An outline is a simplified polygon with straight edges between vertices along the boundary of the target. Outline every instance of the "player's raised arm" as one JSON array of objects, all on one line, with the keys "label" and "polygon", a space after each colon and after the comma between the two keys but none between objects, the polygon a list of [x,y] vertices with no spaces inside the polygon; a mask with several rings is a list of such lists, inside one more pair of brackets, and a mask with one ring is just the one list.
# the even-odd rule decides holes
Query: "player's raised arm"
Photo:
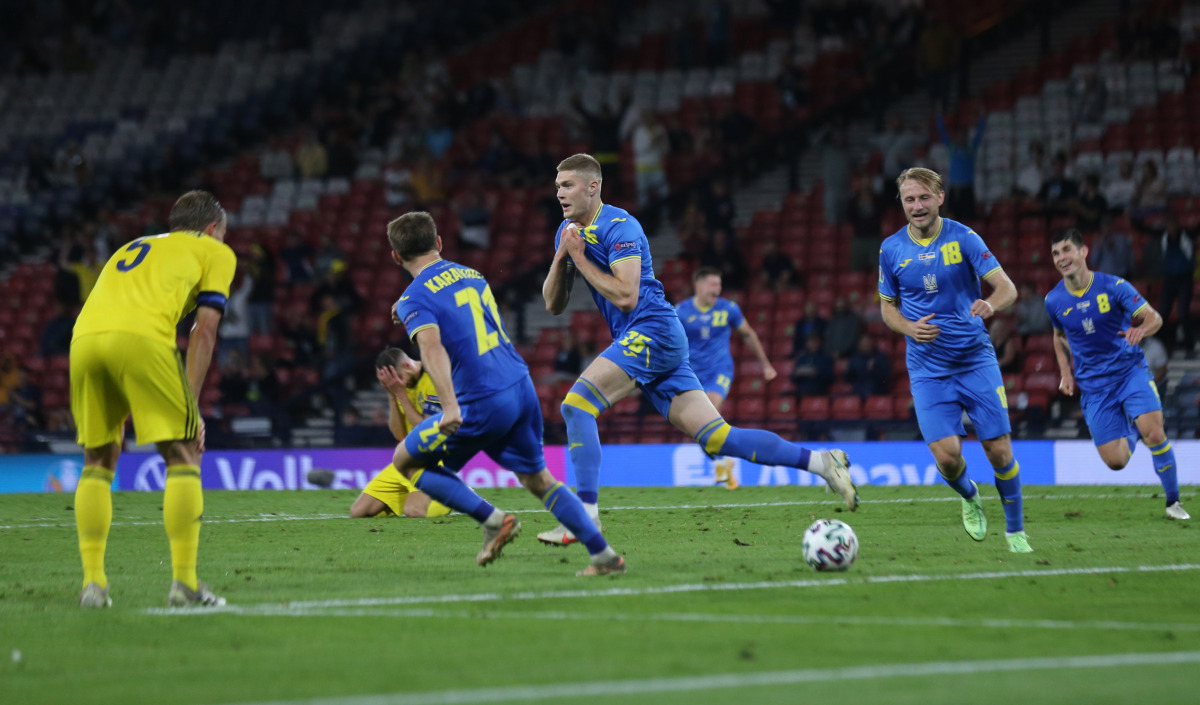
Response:
[{"label": "player's raised arm", "polygon": [[[546,310],[553,315],[559,315],[564,311],[569,300],[571,291],[574,281],[574,270],[568,258],[566,248],[560,243],[552,262],[549,272],[543,285],[543,296],[546,306]],[[564,228],[564,236],[568,228],[578,227],[573,223]]]},{"label": "player's raised arm", "polygon": [[997,268],[983,278],[993,289],[992,294],[986,299],[975,300],[970,309],[971,316],[978,316],[985,319],[989,318],[997,311],[1005,309],[1013,305],[1017,299],[1017,289],[1012,281],[1002,269]]},{"label": "player's raised arm", "polygon": [[615,263],[610,272],[606,272],[589,260],[586,255],[584,239],[578,234],[578,230],[569,226],[563,230],[561,249],[566,249],[576,268],[589,284],[606,299],[623,312],[630,313],[638,304],[641,276],[641,258],[626,259]]},{"label": "player's raised arm", "polygon": [[[387,365],[375,368],[377,379],[388,394],[389,400],[388,427],[397,441],[402,441],[406,435],[405,418],[414,427],[423,420],[420,414],[412,407],[411,402],[405,403],[408,399],[405,389],[404,381],[397,373],[394,367]],[[403,413],[401,410],[403,404]]]},{"label": "player's raised arm", "polygon": [[442,403],[442,418],[439,424],[439,430],[448,435],[454,434],[462,424],[463,419],[452,379],[451,362],[448,354],[441,341],[440,331],[435,325],[418,330],[415,340],[420,348],[422,362],[432,381]]}]

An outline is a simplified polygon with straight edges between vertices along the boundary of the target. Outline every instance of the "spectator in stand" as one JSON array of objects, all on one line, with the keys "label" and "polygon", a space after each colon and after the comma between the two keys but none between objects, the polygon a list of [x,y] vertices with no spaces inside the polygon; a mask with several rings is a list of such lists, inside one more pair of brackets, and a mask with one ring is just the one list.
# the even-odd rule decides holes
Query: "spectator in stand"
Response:
[{"label": "spectator in stand", "polygon": [[490,245],[490,223],[492,214],[485,200],[481,184],[476,187],[467,187],[453,202],[454,211],[461,223],[460,240],[462,244],[482,249],[488,249]]},{"label": "spectator in stand", "polygon": [[[69,282],[71,274],[78,284],[78,301],[59,299],[63,304],[72,307],[83,303],[87,299],[95,285],[105,262],[99,259],[94,240],[86,237],[76,236],[69,241],[69,246],[60,247],[58,264],[60,271],[64,272],[64,278]],[[71,287],[68,283],[63,291],[69,291]]]},{"label": "spectator in stand", "polygon": [[327,296],[332,298],[337,309],[349,315],[357,313],[361,307],[363,300],[348,273],[348,267],[344,260],[335,260],[331,265],[328,273],[322,281],[313,291],[310,296],[309,305],[310,312],[315,314],[328,309],[321,300]]},{"label": "spectator in stand", "polygon": [[[872,144],[881,151],[883,173],[890,176],[898,174],[913,165],[915,161],[914,148],[925,143],[925,137],[909,127],[900,113],[892,112],[886,118],[884,131],[873,137]],[[885,189],[890,187],[890,191],[882,195],[889,200],[896,194],[892,177],[883,181]]]},{"label": "spectator in stand", "polygon": [[889,391],[890,359],[885,353],[880,351],[876,342],[871,336],[864,334],[858,340],[857,349],[849,359],[844,379],[853,387],[854,393],[861,397],[885,394]]},{"label": "spectator in stand", "polygon": [[795,285],[797,276],[796,265],[790,256],[779,250],[775,239],[769,238],[763,242],[763,258],[760,269],[760,282],[764,287],[778,292]]},{"label": "spectator in stand", "polygon": [[726,99],[721,113],[717,119],[716,123],[722,162],[731,166],[742,162],[749,153],[753,145],[756,131],[756,125],[753,119],[741,111],[733,100]]},{"label": "spectator in stand", "polygon": [[701,266],[713,267],[720,270],[723,284],[728,290],[741,290],[745,285],[748,273],[748,268],[739,248],[727,230],[718,229],[713,232],[712,240],[699,257],[699,262]]},{"label": "spectator in stand", "polygon": [[16,366],[16,377],[15,382],[8,394],[8,405],[12,415],[12,423],[17,430],[37,430],[43,428],[45,424],[42,404],[43,396],[42,390],[30,377],[28,368],[23,364]]},{"label": "spectator in stand", "polygon": [[328,272],[334,261],[347,259],[343,249],[334,242],[329,232],[325,231],[319,236],[317,249],[314,258],[314,270],[320,276],[325,276]]},{"label": "spectator in stand", "polygon": [[1027,281],[1020,284],[1018,301],[1014,306],[1017,334],[1026,338],[1031,335],[1051,333],[1050,321],[1046,313],[1043,295],[1038,292],[1032,283]]},{"label": "spectator in stand", "polygon": [[730,44],[730,31],[732,11],[729,4],[726,0],[719,0],[709,5],[706,21],[706,53],[708,66],[711,70],[726,64]]},{"label": "spectator in stand", "polygon": [[412,172],[406,165],[397,163],[389,166],[384,171],[383,175],[385,186],[385,200],[388,205],[394,207],[401,206],[409,203],[416,198],[412,180]]},{"label": "spectator in stand", "polygon": [[1079,193],[1074,202],[1073,207],[1076,219],[1076,228],[1085,233],[1091,233],[1098,230],[1102,216],[1108,211],[1108,204],[1106,198],[1100,192],[1099,187],[1100,183],[1098,175],[1090,174],[1085,177]]},{"label": "spectator in stand", "polygon": [[571,381],[577,378],[583,370],[583,357],[580,343],[573,329],[568,327],[563,329],[560,347],[555,356],[553,364],[553,382]]},{"label": "spectator in stand", "polygon": [[1178,216],[1169,212],[1164,223],[1164,230],[1160,240],[1162,255],[1161,271],[1163,283],[1161,313],[1164,319],[1169,319],[1173,307],[1177,306],[1177,327],[1176,340],[1182,340],[1184,351],[1190,356],[1193,351],[1194,340],[1191,321],[1190,308],[1195,279],[1196,259],[1193,238],[1182,228]]},{"label": "spectator in stand", "polygon": [[713,230],[723,230],[727,232],[733,232],[736,215],[736,206],[730,191],[730,185],[723,179],[717,178],[712,181],[709,187],[709,192],[704,201],[707,226]]},{"label": "spectator in stand", "polygon": [[1075,86],[1071,109],[1072,120],[1078,131],[1079,126],[1084,128],[1083,132],[1099,136],[1097,128],[1102,125],[1107,102],[1107,87],[1094,70],[1090,70],[1085,73]]},{"label": "spectator in stand", "polygon": [[670,146],[666,130],[653,111],[642,109],[640,113],[640,119],[633,133],[632,141],[637,183],[637,206],[642,209],[653,199],[666,196],[669,191],[669,186],[666,179],[665,162]]},{"label": "spectator in stand", "polygon": [[427,154],[423,153],[412,170],[410,179],[416,203],[420,207],[427,207],[432,204],[442,203],[445,199],[445,174],[443,168]]},{"label": "spectator in stand", "polygon": [[348,179],[353,177],[358,165],[358,148],[352,137],[348,128],[343,128],[336,131],[331,139],[328,151],[328,176]]},{"label": "spectator in stand", "polygon": [[1001,372],[1016,372],[1021,370],[1021,364],[1018,341],[1007,319],[996,317],[989,330],[989,338],[995,350],[998,364]]},{"label": "spectator in stand", "polygon": [[791,375],[798,396],[822,396],[828,394],[834,375],[834,360],[823,348],[823,341],[821,335],[814,331],[805,339],[805,344],[795,361]]},{"label": "spectator in stand", "polygon": [[248,384],[246,376],[245,354],[240,350],[232,350],[225,357],[224,361],[220,365],[221,376],[218,384],[221,405],[240,405],[246,403]]},{"label": "spectator in stand", "polygon": [[[881,230],[883,207],[880,197],[873,189],[872,180],[867,173],[859,175],[854,193],[847,206],[847,220],[853,228],[849,268],[855,271],[872,271],[878,266],[878,252],[882,241]],[[891,184],[891,178],[884,181]]]},{"label": "spectator in stand", "polygon": [[959,60],[961,48],[961,36],[955,29],[936,14],[921,32],[917,40],[916,55],[918,71],[924,76],[929,96],[937,110],[945,110],[953,76],[959,68]]},{"label": "spectator in stand", "polygon": [[796,111],[808,107],[810,103],[810,95],[803,57],[794,53],[791,58],[783,68],[776,79],[775,84],[780,96],[780,100],[785,110],[789,111]]},{"label": "spectator in stand", "polygon": [[848,143],[847,131],[843,128],[837,128],[824,146],[821,155],[821,169],[824,186],[825,223],[835,225],[843,222],[849,197],[851,160]]},{"label": "spectator in stand", "polygon": [[1015,187],[1018,193],[1025,198],[1034,198],[1039,194],[1047,174],[1045,159],[1045,149],[1041,141],[1033,140],[1028,147],[1028,157],[1019,169],[1017,174]]},{"label": "spectator in stand", "polygon": [[1114,228],[1114,217],[1110,214],[1105,214],[1100,219],[1099,234],[1091,251],[1092,269],[1122,278],[1128,278],[1133,274],[1134,254],[1131,239],[1129,235]]},{"label": "spectator in stand", "polygon": [[250,362],[245,377],[246,383],[245,400],[250,406],[252,413],[262,416],[275,417],[279,410],[277,402],[280,391],[280,385],[269,363],[263,354],[250,356]]},{"label": "spectator in stand", "polygon": [[629,95],[622,96],[620,104],[614,109],[605,99],[595,112],[588,110],[578,93],[572,96],[572,105],[585,124],[590,136],[591,153],[601,165],[605,192],[615,197],[623,195],[622,173],[620,162],[622,124],[631,105],[631,99]]},{"label": "spectator in stand", "polygon": [[1130,214],[1134,219],[1143,220],[1163,213],[1167,205],[1167,189],[1165,180],[1161,176],[1157,166],[1153,160],[1146,160],[1142,165],[1142,172],[1131,202]]},{"label": "spectator in stand", "polygon": [[1065,153],[1060,151],[1056,153],[1052,161],[1052,175],[1044,181],[1036,197],[1047,213],[1066,213],[1073,199],[1078,195],[1079,189],[1078,183],[1066,175],[1067,157]]},{"label": "spectator in stand", "polygon": [[863,329],[863,322],[861,317],[844,296],[839,296],[835,300],[833,313],[826,331],[825,350],[836,358],[846,358],[853,350]]},{"label": "spectator in stand", "polygon": [[820,316],[816,304],[812,301],[807,301],[804,307],[804,315],[794,324],[792,351],[793,356],[800,354],[810,336],[815,334],[823,340],[828,321]]},{"label": "spectator in stand", "polygon": [[40,352],[42,356],[47,358],[69,354],[70,343],[73,333],[75,317],[68,308],[56,301],[52,306],[53,315],[44,326],[40,344]]},{"label": "spectator in stand", "polygon": [[292,284],[304,284],[312,279],[314,271],[312,262],[315,254],[311,243],[302,237],[294,230],[287,229],[284,244],[280,251],[280,258],[286,268],[288,279]]},{"label": "spectator in stand", "polygon": [[252,244],[250,250],[247,272],[253,280],[253,284],[248,303],[251,335],[270,335],[275,294],[276,278],[276,264],[275,259],[269,248],[259,244]]},{"label": "spectator in stand", "polygon": [[949,152],[949,168],[947,174],[946,204],[953,217],[959,220],[973,220],[976,216],[976,199],[974,186],[976,158],[986,129],[987,113],[983,111],[976,125],[974,138],[970,138],[965,129],[958,129],[953,136],[947,129],[943,115],[939,112],[936,119],[938,131],[944,144]]},{"label": "spectator in stand", "polygon": [[[699,203],[698,198],[693,195],[688,201],[676,226],[676,234],[685,252],[695,252],[702,249],[707,238],[708,228],[707,218]],[[556,199],[552,202],[556,205],[557,219],[555,226],[548,229],[553,229],[561,219],[561,208]]]},{"label": "spectator in stand", "polygon": [[295,164],[301,177],[308,179],[323,178],[329,170],[329,156],[326,148],[319,138],[315,129],[309,128],[304,130],[301,141],[295,153]]},{"label": "spectator in stand", "polygon": [[272,182],[292,177],[294,168],[293,157],[285,148],[283,140],[275,139],[270,141],[268,146],[262,154],[259,161],[260,173],[264,180]]},{"label": "spectator in stand", "polygon": [[297,366],[309,367],[315,365],[318,357],[316,335],[308,314],[301,308],[293,306],[284,310],[279,326],[279,336],[288,342],[291,348],[294,362]]},{"label": "spectator in stand", "polygon": [[1161,395],[1167,392],[1169,357],[1166,348],[1160,339],[1154,336],[1146,336],[1141,343],[1148,368]]},{"label": "spectator in stand", "polygon": [[1134,165],[1132,161],[1126,160],[1119,165],[1119,175],[1110,181],[1104,188],[1104,194],[1110,208],[1116,211],[1124,211],[1130,207],[1137,189],[1137,182],[1134,176]]},{"label": "spectator in stand", "polygon": [[321,377],[323,381],[339,381],[353,366],[352,354],[353,346],[351,331],[351,311],[341,305],[338,298],[332,293],[323,293],[317,300],[315,336],[322,370]]},{"label": "spectator in stand", "polygon": [[219,325],[220,338],[219,363],[235,351],[239,352],[243,361],[249,353],[249,337],[251,333],[249,306],[249,300],[254,284],[253,278],[244,266],[239,263],[235,272],[235,277],[231,285],[224,314]]}]

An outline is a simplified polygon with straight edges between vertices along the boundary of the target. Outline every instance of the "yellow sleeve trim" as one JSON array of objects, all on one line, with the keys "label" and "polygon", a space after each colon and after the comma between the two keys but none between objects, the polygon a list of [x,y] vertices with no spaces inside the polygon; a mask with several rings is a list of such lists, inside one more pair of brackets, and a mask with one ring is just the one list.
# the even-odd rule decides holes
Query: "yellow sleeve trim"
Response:
[{"label": "yellow sleeve trim", "polygon": [[998,265],[993,269],[982,275],[982,278],[986,279],[998,271],[1002,271],[1002,266]]},{"label": "yellow sleeve trim", "polygon": [[431,328],[439,328],[438,324],[434,323],[430,323],[418,327],[414,329],[409,332],[409,337],[415,341],[417,333],[423,330]]},{"label": "yellow sleeve trim", "polygon": [[609,263],[610,268],[614,265],[624,261],[631,260],[642,260],[640,254],[638,255],[634,255],[623,257],[613,261]]},{"label": "yellow sleeve trim", "polygon": [[1135,317],[1139,315],[1145,309],[1149,307],[1149,302],[1145,300],[1142,305],[1131,314],[1131,317]]},{"label": "yellow sleeve trim", "polygon": [[880,292],[879,294],[878,294],[881,300],[889,302],[895,301],[895,297],[885,295]]}]

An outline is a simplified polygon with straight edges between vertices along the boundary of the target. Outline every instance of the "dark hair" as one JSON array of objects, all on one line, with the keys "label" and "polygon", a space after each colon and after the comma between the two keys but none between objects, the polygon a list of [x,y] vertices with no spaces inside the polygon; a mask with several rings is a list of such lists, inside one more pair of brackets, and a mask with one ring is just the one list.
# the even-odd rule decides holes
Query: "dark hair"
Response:
[{"label": "dark hair", "polygon": [[393,367],[397,367],[409,357],[401,348],[389,347],[381,351],[377,357],[375,363],[375,368]]},{"label": "dark hair", "polygon": [[414,211],[400,216],[389,223],[387,227],[387,236],[394,251],[405,261],[437,249],[437,236],[436,225],[432,216],[426,211]]},{"label": "dark hair", "polygon": [[1052,239],[1050,244],[1052,249],[1058,243],[1065,241],[1069,241],[1079,248],[1085,246],[1085,242],[1082,234],[1078,229],[1070,228],[1056,234]]},{"label": "dark hair", "polygon": [[222,221],[226,218],[226,212],[212,193],[201,190],[193,190],[182,195],[174,204],[169,215],[168,222],[169,230],[173,232],[180,231],[203,231],[210,223]]},{"label": "dark hair", "polygon": [[716,276],[721,277],[721,272],[718,268],[710,266],[702,266],[695,271],[692,278],[694,283],[703,278],[710,276]]}]

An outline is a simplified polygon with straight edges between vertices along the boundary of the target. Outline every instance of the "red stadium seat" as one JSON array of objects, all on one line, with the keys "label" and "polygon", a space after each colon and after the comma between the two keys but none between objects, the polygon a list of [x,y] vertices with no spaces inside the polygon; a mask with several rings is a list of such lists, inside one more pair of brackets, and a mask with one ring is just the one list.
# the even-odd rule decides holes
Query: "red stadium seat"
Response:
[{"label": "red stadium seat", "polygon": [[802,420],[811,421],[821,421],[830,419],[830,402],[828,397],[820,396],[822,397],[806,397],[802,399],[799,405],[799,416]]},{"label": "red stadium seat", "polygon": [[834,420],[858,420],[863,418],[863,411],[861,399],[857,396],[843,396],[835,398],[831,408],[831,413]]},{"label": "red stadium seat", "polygon": [[1057,369],[1055,357],[1050,354],[1041,353],[1037,354],[1031,354],[1026,357],[1023,370],[1027,373],[1032,373],[1053,372]]},{"label": "red stadium seat", "polygon": [[735,416],[744,423],[760,421],[766,418],[766,404],[762,397],[756,396],[741,398],[736,399],[736,411]]},{"label": "red stadium seat", "polygon": [[864,417],[871,420],[888,420],[894,418],[894,407],[892,397],[884,395],[870,396],[864,404],[862,409]]},{"label": "red stadium seat", "polygon": [[1051,373],[1036,373],[1026,375],[1025,380],[1025,389],[1029,392],[1044,392],[1052,394],[1056,394],[1061,380],[1059,375]]}]

